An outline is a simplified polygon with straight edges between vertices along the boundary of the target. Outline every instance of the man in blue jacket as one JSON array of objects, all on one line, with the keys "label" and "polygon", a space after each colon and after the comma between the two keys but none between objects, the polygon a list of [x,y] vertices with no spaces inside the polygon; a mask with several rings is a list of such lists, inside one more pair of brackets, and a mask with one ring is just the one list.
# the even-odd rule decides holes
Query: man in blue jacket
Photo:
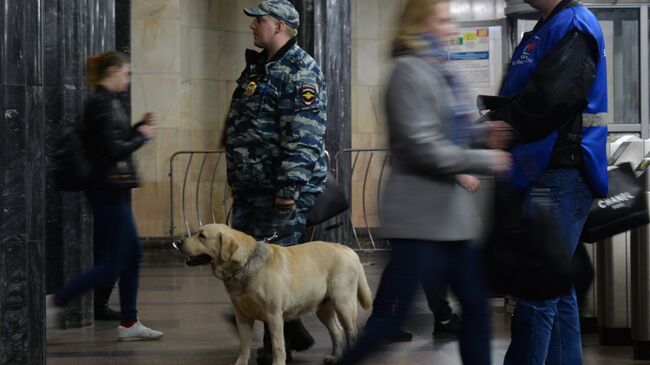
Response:
[{"label": "man in blue jacket", "polygon": [[[575,0],[525,0],[533,7],[541,12],[542,17],[531,32],[526,33],[513,55],[500,94],[510,98],[510,103],[492,113],[492,120],[504,120],[512,126],[517,140],[511,150],[514,163],[510,179],[514,186],[524,193],[524,207],[529,206],[528,201],[549,206],[554,213],[552,223],[570,253],[575,252],[581,231],[594,197],[607,195],[606,128],[602,115],[607,111],[607,84],[604,40],[596,16]],[[574,289],[569,294],[549,300],[529,300],[518,297],[512,328],[512,341],[504,361],[506,365],[582,364],[581,340],[578,308],[575,293]]]}]

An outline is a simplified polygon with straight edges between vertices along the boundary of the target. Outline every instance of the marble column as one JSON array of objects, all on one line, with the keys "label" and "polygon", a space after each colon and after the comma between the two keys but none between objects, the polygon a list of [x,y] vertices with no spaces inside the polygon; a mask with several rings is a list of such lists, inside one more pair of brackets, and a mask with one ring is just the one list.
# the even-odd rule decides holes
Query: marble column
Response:
[{"label": "marble column", "polygon": [[[52,156],[64,128],[78,119],[85,91],[83,79],[83,59],[88,55],[114,47],[114,2],[105,0],[2,0],[0,11],[4,32],[0,40],[1,53],[0,62],[2,85],[0,96],[2,107],[0,136],[0,246],[0,364],[45,364],[44,296],[51,291],[92,263],[91,216],[82,194],[58,192],[51,178]],[[69,308],[67,325],[74,326],[89,324],[91,319],[91,303],[88,297]]]},{"label": "marble column", "polygon": [[44,200],[45,182],[43,149],[44,143],[43,127],[44,123],[42,51],[42,26],[41,19],[43,8],[40,0],[3,0],[0,9],[0,18],[3,25],[4,33],[0,40],[0,76],[2,83],[0,94],[1,111],[0,138],[0,255],[0,364],[45,364],[44,307],[44,225],[45,217]]},{"label": "marble column", "polygon": [[[323,0],[313,2],[313,53],[325,75],[328,95],[328,118],[326,144],[326,148],[330,152],[332,167],[335,167],[335,157],[337,152],[351,147],[351,4],[351,0]],[[351,196],[351,162],[349,158],[340,158],[337,173],[346,190],[348,196]],[[350,242],[350,236],[351,228],[348,221],[344,220],[345,227],[338,230],[339,237],[326,237],[341,242]]]},{"label": "marble column", "polygon": [[299,14],[300,22],[297,39],[300,46],[311,55],[314,56],[314,0],[292,0],[292,2]]},{"label": "marble column", "polygon": [[328,94],[328,107],[327,148],[332,157],[341,149],[349,148],[351,144],[351,16],[351,5],[350,0],[328,0],[324,1],[304,0],[292,0],[300,15],[301,21],[298,38],[299,44],[316,59],[325,75]]},{"label": "marble column", "polygon": [[[115,0],[115,49],[125,54],[130,57],[131,55],[131,0]],[[130,116],[131,108],[131,88],[126,92],[121,94],[121,101]]]},{"label": "marble column", "polygon": [[[45,66],[45,92],[47,121],[45,131],[47,142],[45,146],[48,171],[46,183],[47,233],[47,243],[46,286],[49,294],[77,275],[92,266],[93,249],[92,240],[92,213],[83,193],[58,192],[51,175],[52,165],[51,161],[65,129],[79,122],[83,107],[83,101],[88,91],[85,82],[85,58],[115,48],[115,3],[111,0],[44,0],[44,48],[43,57]],[[70,327],[80,327],[92,324],[92,295],[89,293],[67,305],[63,326]]]}]

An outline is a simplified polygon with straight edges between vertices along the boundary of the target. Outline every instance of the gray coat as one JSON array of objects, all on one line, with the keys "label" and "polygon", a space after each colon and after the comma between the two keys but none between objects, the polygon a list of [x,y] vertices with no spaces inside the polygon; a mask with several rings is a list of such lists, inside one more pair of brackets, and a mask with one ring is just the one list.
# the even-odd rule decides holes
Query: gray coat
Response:
[{"label": "gray coat", "polygon": [[441,64],[431,63],[419,57],[409,55],[396,58],[394,67],[386,92],[386,108],[390,139],[391,174],[384,188],[381,209],[382,224],[380,235],[385,238],[399,238],[441,241],[471,240],[477,238],[481,230],[479,214],[470,194],[455,182],[455,175],[464,173],[475,174],[490,174],[489,163],[494,151],[465,148],[451,142],[445,135],[453,118],[453,112],[449,106],[454,94],[441,73]]}]

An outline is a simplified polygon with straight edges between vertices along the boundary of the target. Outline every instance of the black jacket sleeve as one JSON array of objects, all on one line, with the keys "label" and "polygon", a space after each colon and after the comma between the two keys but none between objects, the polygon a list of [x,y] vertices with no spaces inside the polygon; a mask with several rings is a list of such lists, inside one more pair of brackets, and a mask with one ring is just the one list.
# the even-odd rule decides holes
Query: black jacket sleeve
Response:
[{"label": "black jacket sleeve", "polygon": [[514,96],[509,104],[492,112],[491,120],[503,120],[511,125],[518,135],[526,141],[532,141],[544,138],[553,131],[558,129],[570,118],[585,107],[587,102],[586,98],[596,73],[596,64],[598,57],[598,48],[594,39],[585,33],[575,30],[563,38],[542,60],[534,76],[526,85],[522,92]]},{"label": "black jacket sleeve", "polygon": [[119,101],[106,97],[102,97],[93,105],[94,109],[90,117],[90,122],[93,127],[97,128],[96,136],[100,145],[100,149],[104,151],[112,161],[120,160],[128,156],[143,145],[145,141],[145,137],[140,133],[130,127],[130,122],[125,112],[121,109],[120,105],[116,105]]}]

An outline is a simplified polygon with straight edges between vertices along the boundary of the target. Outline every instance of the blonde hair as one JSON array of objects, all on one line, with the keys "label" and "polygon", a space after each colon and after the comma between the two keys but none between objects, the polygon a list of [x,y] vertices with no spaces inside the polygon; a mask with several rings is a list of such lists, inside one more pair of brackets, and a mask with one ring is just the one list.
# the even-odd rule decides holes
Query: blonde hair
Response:
[{"label": "blonde hair", "polygon": [[297,36],[298,32],[298,30],[287,25],[286,28],[286,33],[292,38]]},{"label": "blonde hair", "polygon": [[298,30],[295,28],[293,28],[287,24],[287,23],[282,20],[278,19],[271,15],[271,19],[273,19],[275,25],[282,21],[285,25],[285,34],[292,38],[297,36],[298,34]]},{"label": "blonde hair", "polygon": [[128,57],[124,54],[118,51],[109,51],[99,55],[88,57],[86,63],[86,77],[88,85],[93,88],[106,77],[108,76],[108,69],[111,67],[116,67],[120,68],[129,62]]},{"label": "blonde hair", "polygon": [[393,41],[393,54],[398,48],[406,46],[408,48],[415,49],[422,46],[421,41],[418,35],[424,33],[426,21],[435,5],[448,2],[450,0],[407,0],[398,22],[396,32]]}]

